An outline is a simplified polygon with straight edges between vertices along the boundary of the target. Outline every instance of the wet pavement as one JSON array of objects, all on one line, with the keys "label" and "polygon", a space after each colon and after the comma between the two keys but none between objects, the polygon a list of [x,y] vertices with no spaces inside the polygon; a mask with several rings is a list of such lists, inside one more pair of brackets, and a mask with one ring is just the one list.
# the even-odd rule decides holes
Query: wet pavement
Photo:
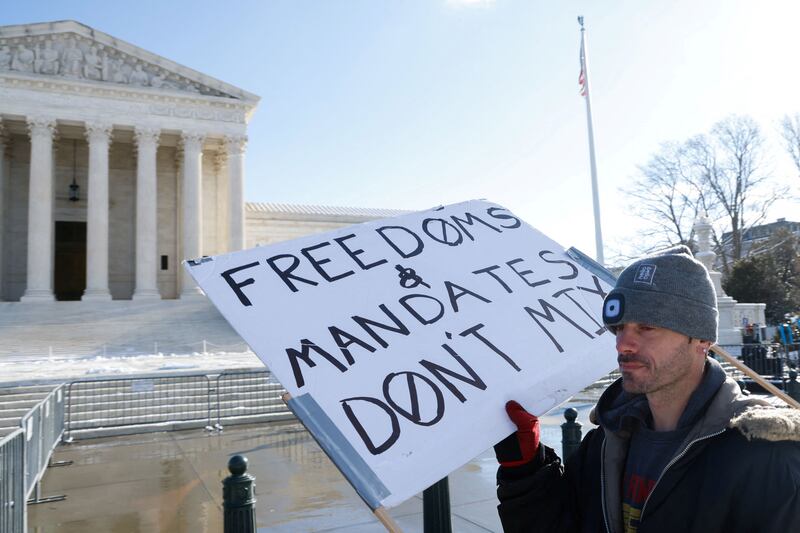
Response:
[{"label": "wet pavement", "polygon": [[[195,430],[92,439],[59,446],[53,456],[53,461],[73,460],[72,466],[48,469],[42,483],[42,496],[67,495],[65,501],[28,506],[29,531],[36,533],[102,532],[121,533],[146,532],[222,532],[222,481],[228,474],[226,465],[230,455],[243,454],[249,459],[248,472],[256,477],[257,523],[259,531],[286,532],[324,531],[377,532],[385,530],[306,431],[298,423],[273,423],[268,425],[229,427],[217,435]],[[502,531],[496,510],[495,483],[496,462],[492,450],[488,450],[449,476],[453,530],[459,532]],[[388,512],[405,532],[423,531],[421,494]],[[560,409],[543,418],[543,442],[560,449],[560,423],[564,421]],[[586,422],[590,404],[572,405],[579,409],[579,421]]]}]

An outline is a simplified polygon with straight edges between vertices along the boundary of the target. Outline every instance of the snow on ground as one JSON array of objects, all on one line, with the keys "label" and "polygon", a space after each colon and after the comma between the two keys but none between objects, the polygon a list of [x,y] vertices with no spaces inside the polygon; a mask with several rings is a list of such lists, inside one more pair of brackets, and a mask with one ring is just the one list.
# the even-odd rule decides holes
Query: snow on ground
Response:
[{"label": "snow on ground", "polygon": [[254,353],[248,352],[170,353],[159,353],[147,355],[67,356],[13,356],[0,358],[0,385],[51,382],[67,382],[89,377],[94,378],[103,376],[118,377],[129,375],[160,373],[215,373],[223,370],[247,368],[260,368],[264,366]]},{"label": "snow on ground", "polygon": [[[264,368],[264,365],[252,351],[230,352],[219,351],[203,353],[198,352],[186,353],[126,354],[99,356],[76,355],[40,356],[8,356],[0,357],[0,386],[19,385],[41,383],[64,383],[82,379],[106,377],[113,378],[146,374],[214,374],[224,370]],[[594,385],[587,388],[571,400],[575,402],[588,402],[593,405],[605,388],[614,379],[603,378]],[[776,405],[781,406],[786,405],[780,399],[767,395],[758,395]],[[563,408],[556,411],[563,412]]]}]

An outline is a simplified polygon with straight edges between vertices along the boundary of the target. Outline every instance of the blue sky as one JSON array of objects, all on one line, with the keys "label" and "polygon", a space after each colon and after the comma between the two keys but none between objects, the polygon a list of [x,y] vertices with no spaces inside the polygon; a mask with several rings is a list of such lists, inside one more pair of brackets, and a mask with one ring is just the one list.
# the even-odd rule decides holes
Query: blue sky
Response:
[{"label": "blue sky", "polygon": [[[800,4],[772,1],[571,2],[418,0],[282,1],[173,1],[103,2],[77,1],[15,2],[1,10],[0,25],[73,19],[256,94],[263,99],[249,127],[246,198],[255,201],[417,209],[482,197],[508,206],[528,222],[566,246],[573,245],[594,255],[594,237],[584,103],[578,94],[578,13],[586,17],[603,229],[608,255],[636,238],[637,221],[630,216],[630,201],[619,192],[662,141],[679,140],[708,130],[713,123],[731,113],[750,113],[773,139],[771,165],[777,178],[800,192],[800,180],[777,141],[777,123],[783,114],[800,112],[795,30]],[[800,219],[797,201],[779,205],[772,216]]]}]

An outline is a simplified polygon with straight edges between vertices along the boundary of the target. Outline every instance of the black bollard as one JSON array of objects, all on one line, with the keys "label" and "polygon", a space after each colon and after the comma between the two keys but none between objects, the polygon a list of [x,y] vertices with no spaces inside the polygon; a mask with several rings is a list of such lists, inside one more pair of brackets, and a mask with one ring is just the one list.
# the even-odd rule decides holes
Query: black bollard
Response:
[{"label": "black bollard", "polygon": [[564,461],[579,448],[582,436],[581,431],[581,424],[576,421],[578,413],[576,409],[572,408],[568,408],[564,413],[564,417],[567,421],[561,425],[562,431],[562,459]]},{"label": "black bollard", "polygon": [[256,533],[255,502],[255,478],[247,473],[247,458],[241,455],[234,455],[229,459],[228,466],[231,475],[223,480],[224,533]]},{"label": "black bollard", "polygon": [[424,533],[452,533],[448,478],[446,477],[423,491],[423,515]]},{"label": "black bollard", "polygon": [[786,385],[786,393],[792,398],[800,402],[800,384],[798,381],[798,372],[795,370],[790,370],[788,374],[789,376],[789,380]]}]

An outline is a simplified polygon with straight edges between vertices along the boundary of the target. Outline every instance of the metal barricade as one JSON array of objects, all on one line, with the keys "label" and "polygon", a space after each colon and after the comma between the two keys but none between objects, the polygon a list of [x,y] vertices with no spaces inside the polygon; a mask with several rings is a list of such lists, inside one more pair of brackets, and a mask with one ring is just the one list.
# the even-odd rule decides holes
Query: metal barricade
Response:
[{"label": "metal barricade", "polygon": [[206,374],[189,374],[184,375],[141,377],[110,379],[83,380],[70,383],[67,390],[68,402],[66,418],[66,441],[72,440],[73,432],[80,430],[95,430],[98,437],[100,431],[112,428],[129,428],[131,432],[154,430],[167,430],[197,427],[211,427],[211,417],[210,380]]},{"label": "metal barricade", "polygon": [[269,370],[232,371],[226,371],[217,376],[215,381],[216,403],[216,428],[221,429],[223,420],[228,424],[262,422],[266,420],[291,417],[281,397],[286,391],[274,377]]},{"label": "metal barricade", "polygon": [[789,362],[783,352],[779,349],[779,345],[764,343],[750,344],[722,345],[720,346],[730,354],[736,357],[755,372],[763,376],[773,377],[776,379],[780,379],[784,376],[786,368]]},{"label": "metal barricade", "polygon": [[772,376],[776,378],[781,378],[784,373],[784,358],[776,351],[772,345],[758,344],[742,346],[740,359],[749,367],[759,374],[766,376]]},{"label": "metal barricade", "polygon": [[25,435],[23,429],[19,429],[0,439],[0,531],[11,533],[21,533],[26,530],[25,459]]},{"label": "metal barricade", "polygon": [[60,441],[64,430],[64,386],[60,385],[48,394],[46,398],[32,408],[21,420],[20,425],[25,435],[25,497],[30,497],[33,491],[37,489],[36,500],[39,500],[38,486],[41,479],[49,464],[53,451]]},{"label": "metal barricade", "polygon": [[30,495],[35,486],[40,474],[39,470],[40,458],[43,447],[41,436],[41,421],[42,411],[39,403],[21,419],[21,426],[25,435],[25,481],[24,485],[26,498]]},{"label": "metal barricade", "polygon": [[796,344],[778,344],[774,345],[777,351],[784,359],[787,365],[792,368],[797,368],[800,364],[800,344],[794,343]]}]

